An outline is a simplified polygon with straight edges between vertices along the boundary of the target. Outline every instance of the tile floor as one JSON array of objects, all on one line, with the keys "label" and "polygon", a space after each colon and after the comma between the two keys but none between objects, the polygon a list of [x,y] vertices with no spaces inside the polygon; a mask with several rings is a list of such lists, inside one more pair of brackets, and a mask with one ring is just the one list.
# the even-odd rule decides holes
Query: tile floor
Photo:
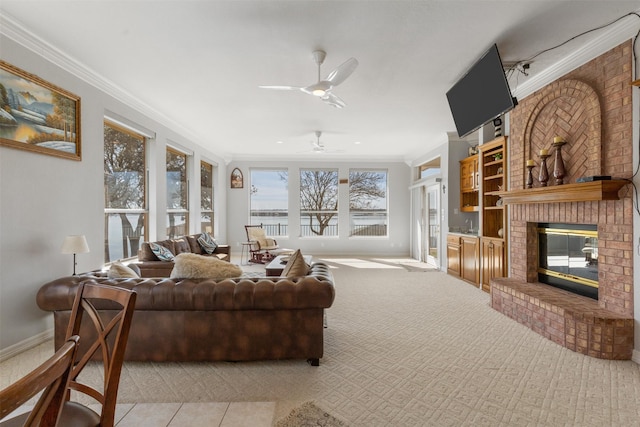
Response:
[{"label": "tile floor", "polygon": [[116,415],[117,419],[116,427],[158,427],[162,426],[175,427],[209,426],[228,427],[243,427],[247,426],[260,427],[268,427],[272,426],[275,410],[275,402],[234,402],[230,403],[218,402],[216,403],[150,403],[122,404],[118,405]]},{"label": "tile floor", "polygon": [[[271,427],[274,421],[276,402],[214,402],[212,403],[152,403],[118,404],[116,408],[115,427],[191,427],[196,426],[219,427]],[[16,411],[16,415],[31,408],[23,407]]]}]

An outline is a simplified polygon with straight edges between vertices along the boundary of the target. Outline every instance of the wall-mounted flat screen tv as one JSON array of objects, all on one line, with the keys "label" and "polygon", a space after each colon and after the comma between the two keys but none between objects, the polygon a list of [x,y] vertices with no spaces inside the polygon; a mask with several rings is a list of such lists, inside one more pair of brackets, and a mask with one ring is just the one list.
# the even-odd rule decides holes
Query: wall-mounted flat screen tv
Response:
[{"label": "wall-mounted flat screen tv", "polygon": [[464,137],[513,108],[517,104],[517,100],[512,96],[497,47],[495,43],[446,94],[459,137]]}]

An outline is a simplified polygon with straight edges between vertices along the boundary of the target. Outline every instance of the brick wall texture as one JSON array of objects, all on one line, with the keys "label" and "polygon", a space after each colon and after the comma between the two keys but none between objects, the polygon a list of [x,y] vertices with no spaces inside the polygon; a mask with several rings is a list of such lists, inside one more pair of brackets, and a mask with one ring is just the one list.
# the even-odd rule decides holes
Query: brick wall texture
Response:
[{"label": "brick wall texture", "polygon": [[[564,163],[567,173],[564,183],[574,183],[579,176],[610,175],[615,178],[630,178],[633,173],[632,156],[632,44],[628,41],[610,50],[522,100],[510,114],[509,152],[510,156],[510,189],[524,189],[526,159],[533,159],[539,165],[538,151],[546,147],[552,155],[553,136],[562,136],[568,143],[562,147]],[[536,224],[540,222],[555,222],[597,225],[599,246],[599,307],[626,316],[633,316],[633,212],[631,187],[627,185],[619,191],[620,200],[510,205],[510,277],[527,282],[537,282],[536,262]],[[550,179],[548,185],[554,185],[552,156],[549,163]],[[536,166],[534,178],[538,171]]]}]

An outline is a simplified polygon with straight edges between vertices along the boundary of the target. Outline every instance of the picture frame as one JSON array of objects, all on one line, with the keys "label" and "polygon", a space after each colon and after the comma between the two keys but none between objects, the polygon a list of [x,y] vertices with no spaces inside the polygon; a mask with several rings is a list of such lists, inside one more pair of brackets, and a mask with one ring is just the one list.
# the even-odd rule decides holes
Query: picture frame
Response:
[{"label": "picture frame", "polygon": [[240,169],[236,167],[237,168],[234,168],[231,174],[230,187],[233,189],[239,189],[243,188],[243,175]]},{"label": "picture frame", "polygon": [[0,59],[0,146],[3,146],[80,161],[81,157],[80,113],[81,109],[79,97],[40,78],[16,67]]}]

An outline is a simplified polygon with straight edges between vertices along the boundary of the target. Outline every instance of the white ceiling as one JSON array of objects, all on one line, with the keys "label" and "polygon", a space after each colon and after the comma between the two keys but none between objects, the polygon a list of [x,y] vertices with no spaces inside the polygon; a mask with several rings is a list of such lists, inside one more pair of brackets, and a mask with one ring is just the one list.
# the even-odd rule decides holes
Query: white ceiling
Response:
[{"label": "white ceiling", "polygon": [[[384,159],[410,160],[447,140],[447,132],[456,132],[445,94],[486,49],[496,42],[504,63],[525,60],[580,33],[608,23],[640,8],[639,1],[514,0],[384,1],[64,1],[1,0],[1,13],[114,85],[156,117],[169,118],[171,127],[225,159],[315,158]],[[348,104],[343,110],[334,108],[305,93],[259,89],[259,85],[308,85],[316,82],[317,70],[311,51],[321,48],[328,53],[321,72],[323,76],[352,56],[360,62],[354,73],[333,91]],[[513,90],[611,29],[607,27],[579,38],[534,59],[527,77],[517,72],[509,81]],[[321,140],[328,149],[340,151],[318,155],[311,152],[316,129],[323,132]],[[634,15],[623,20],[640,20]]]}]

